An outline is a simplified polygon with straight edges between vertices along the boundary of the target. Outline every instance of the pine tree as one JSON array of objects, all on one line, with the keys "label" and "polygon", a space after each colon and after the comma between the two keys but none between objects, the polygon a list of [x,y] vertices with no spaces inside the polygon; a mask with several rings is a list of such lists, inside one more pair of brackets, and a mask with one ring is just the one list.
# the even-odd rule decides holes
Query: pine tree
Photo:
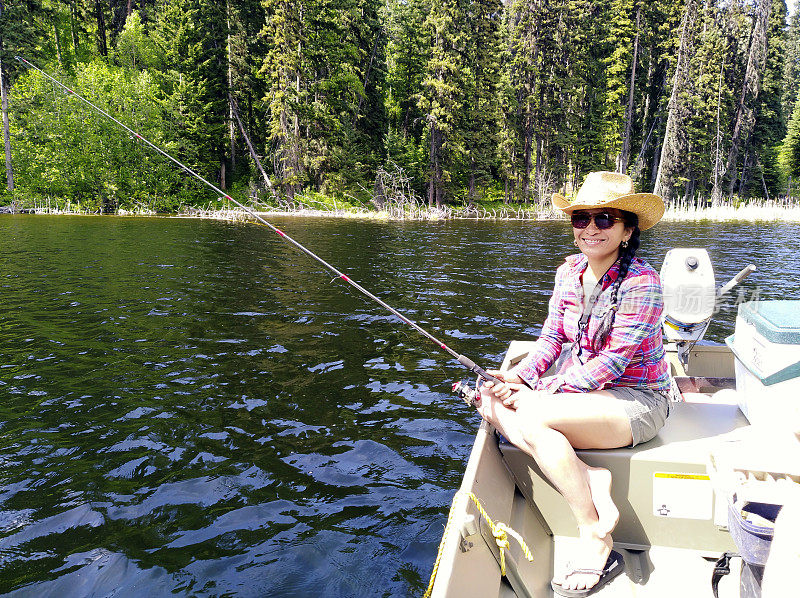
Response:
[{"label": "pine tree", "polygon": [[507,24],[509,57],[505,74],[507,94],[503,102],[505,106],[503,124],[503,150],[506,164],[505,169],[508,177],[506,187],[515,190],[518,197],[526,201],[531,195],[530,189],[532,165],[536,155],[535,117],[539,82],[540,30],[547,15],[547,8],[537,0],[515,0],[509,5]]},{"label": "pine tree", "polygon": [[162,84],[171,110],[175,136],[179,141],[179,153],[193,165],[207,172],[215,170],[219,173],[216,179],[223,190],[227,187],[225,142],[228,116],[227,104],[226,23],[224,5],[211,0],[176,0],[168,5],[159,22],[160,45],[165,49],[165,63],[171,68],[162,76]]},{"label": "pine tree", "polygon": [[463,159],[464,149],[463,132],[460,127],[460,115],[465,99],[464,94],[462,66],[465,50],[465,40],[466,34],[464,6],[462,0],[447,0],[433,3],[425,25],[432,33],[431,51],[425,70],[420,105],[427,127],[426,136],[429,149],[428,160],[429,177],[428,190],[428,201],[431,206],[441,207],[453,190],[452,183],[456,165]]},{"label": "pine tree", "polygon": [[35,0],[20,1],[0,0],[0,103],[2,107],[2,121],[6,179],[6,187],[9,192],[13,192],[15,187],[13,166],[12,161],[8,103],[9,89],[19,69],[24,68],[13,60],[15,53],[28,53],[30,59],[35,58],[30,51],[35,47],[38,36],[35,27],[35,23],[42,15],[42,8],[39,2]]},{"label": "pine tree", "polygon": [[712,187],[707,183],[717,179],[722,145],[721,133],[725,123],[729,121],[729,109],[731,94],[725,79],[726,53],[725,40],[719,24],[724,18],[715,3],[707,2],[701,7],[696,27],[694,48],[688,60],[689,74],[679,92],[680,104],[687,109],[683,123],[684,152],[681,160],[680,179],[684,181],[684,199],[687,203],[694,198],[696,193],[706,197]]},{"label": "pine tree", "polygon": [[793,108],[800,89],[800,4],[795,3],[795,11],[790,20],[785,37],[785,58],[783,84],[784,91],[782,99],[784,118],[788,121],[793,112]]},{"label": "pine tree", "polygon": [[782,144],[780,152],[780,160],[784,175],[787,179],[787,195],[792,196],[798,185],[797,181],[800,177],[800,96],[796,101],[792,115],[787,128],[787,134]]},{"label": "pine tree", "polygon": [[423,80],[431,43],[430,31],[423,26],[430,9],[430,0],[413,0],[405,1],[391,0],[387,5],[386,27],[388,40],[387,45],[386,111],[388,122],[386,146],[387,157],[415,179],[417,190],[423,192],[422,182],[427,178],[427,145],[424,140],[426,128],[420,104]]},{"label": "pine tree", "polygon": [[473,34],[467,38],[467,46],[465,54],[465,102],[462,114],[466,159],[464,167],[469,200],[475,200],[478,186],[484,188],[490,184],[495,166],[496,148],[498,141],[498,95],[500,80],[501,27],[503,8],[501,0],[472,0],[469,5],[468,18]]},{"label": "pine tree", "polygon": [[[767,52],[767,26],[772,6],[772,0],[759,0],[756,5],[753,20],[752,32],[750,36],[746,65],[736,111],[729,149],[721,174],[728,177],[728,193],[732,195],[735,185],[740,178],[737,171],[738,162],[740,151],[745,144],[752,131],[755,120],[755,110],[761,83],[761,79]],[[712,202],[718,203],[722,196],[722,188],[721,183],[715,185],[712,191]]]},{"label": "pine tree", "polygon": [[285,0],[264,0],[262,3],[266,12],[266,22],[263,33],[271,44],[261,69],[271,86],[266,99],[269,106],[269,141],[273,149],[274,168],[284,193],[290,200],[299,191],[305,180],[301,164],[300,113],[301,105],[301,83],[304,78],[302,55],[305,40],[303,24],[303,15],[306,9],[305,2],[289,2]]},{"label": "pine tree", "polygon": [[687,0],[681,24],[678,51],[676,57],[666,124],[654,192],[664,198],[665,202],[669,205],[673,198],[678,175],[681,168],[681,159],[686,150],[684,123],[688,115],[686,103],[681,91],[687,84],[689,77],[689,61],[694,45],[694,34],[698,8],[696,0]]},{"label": "pine tree", "polygon": [[778,163],[778,148],[786,134],[786,120],[782,105],[785,46],[784,33],[787,13],[785,0],[772,0],[772,6],[767,27],[767,51],[758,102],[755,113],[755,123],[749,141],[747,154],[750,158],[745,170],[743,185],[747,194],[762,195],[767,198],[781,192],[780,170]]},{"label": "pine tree", "polygon": [[633,113],[633,96],[636,71],[638,64],[639,29],[641,22],[641,4],[634,0],[612,0],[610,8],[610,16],[607,42],[610,47],[610,54],[603,59],[606,83],[603,119],[604,125],[604,148],[607,154],[615,157],[616,171],[625,172],[627,165],[630,149],[630,133],[625,130],[630,126]]},{"label": "pine tree", "polygon": [[[265,78],[258,75],[268,48],[268,42],[264,36],[260,35],[265,25],[265,13],[259,0],[226,0],[226,15],[228,26],[228,35],[226,48],[228,71],[229,136],[231,169],[235,174],[238,168],[243,176],[252,176],[256,185],[260,187],[259,181],[271,189],[271,181],[255,148],[265,148],[267,141],[264,122],[266,109],[263,100],[267,93]],[[237,160],[237,147],[247,146],[251,161]]]}]

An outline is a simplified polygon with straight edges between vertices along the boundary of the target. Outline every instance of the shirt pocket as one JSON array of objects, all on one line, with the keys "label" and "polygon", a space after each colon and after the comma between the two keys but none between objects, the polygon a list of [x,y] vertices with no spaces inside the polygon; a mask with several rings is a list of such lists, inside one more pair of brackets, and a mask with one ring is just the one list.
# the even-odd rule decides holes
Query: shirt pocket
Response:
[{"label": "shirt pocket", "polygon": [[592,319],[601,319],[613,306],[610,289],[608,291],[601,293],[592,309]]}]

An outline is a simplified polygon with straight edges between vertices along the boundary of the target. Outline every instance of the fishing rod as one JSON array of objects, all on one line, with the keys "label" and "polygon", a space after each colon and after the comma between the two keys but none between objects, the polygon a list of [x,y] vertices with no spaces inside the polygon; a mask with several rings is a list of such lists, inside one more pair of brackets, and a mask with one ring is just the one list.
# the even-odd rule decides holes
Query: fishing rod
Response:
[{"label": "fishing rod", "polygon": [[[266,220],[251,208],[239,202],[191,168],[169,154],[98,106],[21,56],[15,56],[16,60],[38,72],[61,88],[116,124],[149,147],[175,164],[184,171],[199,180],[218,194],[242,209],[256,220],[269,228],[287,242],[311,258],[364,295],[392,313],[404,323],[417,331],[455,359],[468,370],[483,379],[495,382],[499,380],[467,357],[457,352],[397,310],[369,291],[287,234]],[[466,383],[458,382],[453,385],[453,391],[470,405],[474,404],[478,393]]]}]

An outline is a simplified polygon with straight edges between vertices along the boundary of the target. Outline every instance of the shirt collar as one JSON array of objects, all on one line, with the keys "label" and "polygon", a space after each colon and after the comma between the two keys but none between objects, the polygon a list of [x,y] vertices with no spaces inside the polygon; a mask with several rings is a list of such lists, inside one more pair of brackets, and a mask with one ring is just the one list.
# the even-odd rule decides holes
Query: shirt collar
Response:
[{"label": "shirt collar", "polygon": [[[582,275],[588,265],[588,259],[583,253],[568,256],[566,260],[570,267],[571,273],[575,275],[576,278]],[[620,264],[620,260],[617,260],[606,273],[601,280],[604,289],[615,282],[619,276]]]}]

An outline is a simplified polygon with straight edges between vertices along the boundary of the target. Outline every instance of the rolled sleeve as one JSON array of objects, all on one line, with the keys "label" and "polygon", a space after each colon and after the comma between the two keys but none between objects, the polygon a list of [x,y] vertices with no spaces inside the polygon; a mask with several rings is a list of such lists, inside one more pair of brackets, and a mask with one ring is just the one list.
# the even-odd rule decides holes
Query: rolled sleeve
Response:
[{"label": "rolled sleeve", "polygon": [[517,375],[533,388],[540,382],[540,378],[560,355],[563,345],[567,340],[564,325],[564,312],[565,308],[563,298],[566,278],[569,264],[563,264],[557,271],[555,287],[548,304],[548,315],[544,323],[540,337],[534,344],[530,352],[510,373]]}]

